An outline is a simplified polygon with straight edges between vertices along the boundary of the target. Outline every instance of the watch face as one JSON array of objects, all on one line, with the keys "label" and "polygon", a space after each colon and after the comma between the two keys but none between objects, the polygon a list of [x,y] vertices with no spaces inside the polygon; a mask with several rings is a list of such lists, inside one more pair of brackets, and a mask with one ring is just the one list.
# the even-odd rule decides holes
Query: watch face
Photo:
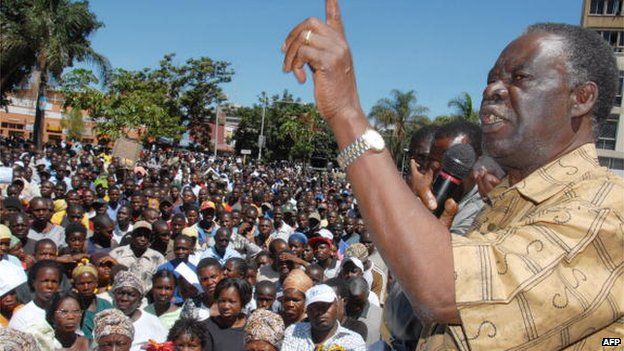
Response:
[{"label": "watch face", "polygon": [[377,131],[373,130],[369,130],[365,133],[364,137],[367,143],[370,145],[371,149],[378,152],[383,150],[385,146],[385,142],[383,138]]}]

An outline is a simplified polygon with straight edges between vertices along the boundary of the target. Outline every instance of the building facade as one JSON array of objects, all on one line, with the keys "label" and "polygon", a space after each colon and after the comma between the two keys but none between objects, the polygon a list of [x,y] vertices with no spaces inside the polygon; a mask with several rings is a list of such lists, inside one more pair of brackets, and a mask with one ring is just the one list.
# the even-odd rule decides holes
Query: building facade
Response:
[{"label": "building facade", "polygon": [[[27,139],[32,139],[35,118],[36,98],[36,93],[26,90],[21,91],[17,91],[9,97],[10,103],[5,107],[0,108],[0,135],[7,137],[12,136]],[[52,142],[65,140],[67,132],[63,130],[62,124],[63,112],[62,106],[63,104],[63,98],[61,94],[50,91],[42,102],[45,110],[45,118],[43,122],[43,142]],[[84,124],[84,128],[81,141],[84,143],[95,143],[97,140],[94,129],[95,123],[92,119],[85,115],[83,118]]]},{"label": "building facade", "polygon": [[617,96],[610,114],[608,118],[602,122],[597,141],[599,159],[602,165],[606,166],[619,175],[624,176],[624,107],[623,103],[624,81],[624,0],[583,0],[581,23],[582,27],[588,28],[596,31],[611,45],[616,56],[619,71],[618,76],[619,83]]}]

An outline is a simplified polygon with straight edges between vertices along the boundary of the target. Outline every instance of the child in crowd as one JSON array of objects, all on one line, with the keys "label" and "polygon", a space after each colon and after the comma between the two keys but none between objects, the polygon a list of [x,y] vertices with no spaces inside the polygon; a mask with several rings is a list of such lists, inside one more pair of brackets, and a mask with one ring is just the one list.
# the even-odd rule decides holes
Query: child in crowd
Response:
[{"label": "child in crowd", "polygon": [[258,309],[265,309],[273,311],[275,310],[273,308],[276,302],[277,290],[275,284],[267,280],[258,282],[255,286],[254,298]]}]

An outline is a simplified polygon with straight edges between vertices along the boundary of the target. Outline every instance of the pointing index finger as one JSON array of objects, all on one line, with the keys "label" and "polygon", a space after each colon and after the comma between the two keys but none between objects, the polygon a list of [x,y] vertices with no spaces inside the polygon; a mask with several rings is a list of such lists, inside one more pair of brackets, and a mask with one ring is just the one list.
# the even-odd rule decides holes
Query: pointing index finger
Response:
[{"label": "pointing index finger", "polygon": [[344,37],[344,30],[340,10],[338,3],[338,0],[326,0],[326,23],[335,30],[342,34]]}]

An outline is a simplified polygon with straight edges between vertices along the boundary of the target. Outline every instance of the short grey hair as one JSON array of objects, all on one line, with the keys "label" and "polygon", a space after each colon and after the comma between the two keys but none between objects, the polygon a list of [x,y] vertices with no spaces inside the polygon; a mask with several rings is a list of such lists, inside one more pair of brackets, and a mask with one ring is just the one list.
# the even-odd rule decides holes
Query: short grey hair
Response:
[{"label": "short grey hair", "polygon": [[574,88],[590,81],[594,82],[598,87],[598,95],[597,100],[592,110],[592,115],[595,131],[600,122],[606,119],[610,113],[618,87],[618,71],[616,59],[610,46],[596,31],[573,25],[558,23],[538,23],[528,27],[524,33],[528,34],[541,32],[555,35],[561,37],[565,46],[563,53],[567,58],[569,81],[570,86]]}]

